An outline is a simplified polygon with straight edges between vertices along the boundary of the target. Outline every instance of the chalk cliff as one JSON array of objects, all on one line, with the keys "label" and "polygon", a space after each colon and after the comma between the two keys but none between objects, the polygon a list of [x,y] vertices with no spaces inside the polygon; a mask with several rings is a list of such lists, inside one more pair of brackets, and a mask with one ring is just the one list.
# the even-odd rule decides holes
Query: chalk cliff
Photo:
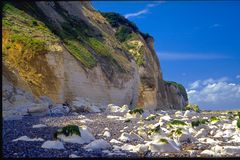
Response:
[{"label": "chalk cliff", "polygon": [[2,30],[3,71],[2,75],[4,79],[3,85],[8,82],[12,83],[15,87],[20,88],[32,93],[36,97],[45,95],[50,97],[56,103],[62,103],[70,101],[77,97],[87,98],[90,102],[106,104],[113,103],[117,105],[127,104],[131,108],[138,107],[142,107],[166,109],[179,109],[184,107],[188,102],[187,94],[183,86],[177,83],[164,81],[161,70],[159,61],[154,49],[154,40],[150,35],[142,33],[134,24],[118,14],[114,13],[103,13],[95,10],[92,6],[90,2],[70,1],[60,1],[56,2],[50,1],[42,1],[30,2],[24,2],[4,3],[3,9]]}]

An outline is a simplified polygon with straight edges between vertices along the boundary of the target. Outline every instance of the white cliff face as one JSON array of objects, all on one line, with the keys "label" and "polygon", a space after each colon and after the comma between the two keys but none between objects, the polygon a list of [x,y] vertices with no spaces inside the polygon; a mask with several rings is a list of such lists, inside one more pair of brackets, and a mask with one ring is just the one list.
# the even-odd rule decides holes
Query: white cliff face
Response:
[{"label": "white cliff face", "polygon": [[[63,29],[62,24],[67,23],[72,23],[72,19],[78,20],[80,25],[85,25],[97,36],[101,35],[109,48],[112,52],[115,59],[126,72],[118,71],[115,65],[103,57],[96,56],[96,50],[87,48],[94,56],[97,62],[95,66],[90,69],[86,67],[70,53],[65,44],[59,41],[49,45],[49,51],[40,56],[33,62],[29,62],[31,67],[37,71],[37,75],[44,77],[41,83],[34,85],[30,84],[23,76],[12,72],[11,74],[15,76],[14,81],[14,85],[30,92],[37,96],[47,95],[56,103],[61,103],[74,100],[77,97],[88,98],[90,103],[100,103],[104,105],[111,103],[121,106],[125,104],[132,108],[136,106],[151,108],[160,108],[167,109],[171,107],[179,109],[186,104],[186,100],[181,97],[178,93],[178,89],[173,87],[166,87],[163,80],[160,65],[153,46],[153,38],[144,39],[138,32],[138,40],[136,41],[139,45],[138,50],[144,47],[143,58],[146,63],[142,66],[138,66],[131,56],[130,52],[122,48],[122,44],[118,41],[114,35],[116,31],[100,13],[94,11],[89,3],[73,2],[35,2],[40,14],[53,28],[61,33]],[[9,70],[13,70],[6,65],[5,73],[10,74]],[[60,12],[68,12],[64,17]],[[55,39],[60,39],[55,33]]]}]

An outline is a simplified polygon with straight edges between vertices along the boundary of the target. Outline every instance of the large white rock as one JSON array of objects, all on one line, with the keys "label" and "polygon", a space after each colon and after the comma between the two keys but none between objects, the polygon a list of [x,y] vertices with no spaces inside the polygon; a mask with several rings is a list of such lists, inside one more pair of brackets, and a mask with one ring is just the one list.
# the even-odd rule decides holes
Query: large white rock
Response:
[{"label": "large white rock", "polygon": [[212,137],[216,138],[220,138],[223,137],[224,134],[222,130],[220,130],[220,129],[215,132],[216,134]]},{"label": "large white rock", "polygon": [[227,142],[231,143],[240,143],[240,137],[239,133],[235,133],[231,138],[232,139]]},{"label": "large white rock", "polygon": [[184,117],[189,117],[196,116],[198,114],[194,111],[188,110],[186,110],[184,114]]},{"label": "large white rock", "polygon": [[194,137],[197,138],[206,137],[208,133],[207,129],[202,128],[202,129],[199,130]]},{"label": "large white rock", "polygon": [[121,144],[123,143],[115,139],[111,139],[110,142],[111,143],[117,144]]},{"label": "large white rock", "polygon": [[63,141],[65,142],[72,143],[82,144],[89,143],[94,140],[95,140],[95,138],[86,126],[82,126],[78,128],[80,129],[79,130],[81,134],[81,136],[79,136],[74,134],[70,136],[66,136],[63,134],[58,135],[57,137]]},{"label": "large white rock", "polygon": [[44,103],[40,104],[33,104],[29,107],[27,111],[30,115],[35,116],[43,116],[49,114],[50,112],[48,103]]},{"label": "large white rock", "polygon": [[59,149],[57,150],[65,149],[63,143],[58,140],[56,141],[47,141],[43,143],[41,147],[43,148],[50,149]]},{"label": "large white rock", "polygon": [[22,136],[16,139],[12,140],[13,142],[18,141],[44,141],[44,139],[40,138],[32,138],[32,139],[26,136]]},{"label": "large white rock", "polygon": [[103,134],[104,137],[110,138],[111,137],[111,133],[109,131],[105,131]]},{"label": "large white rock", "polygon": [[224,123],[222,129],[225,130],[232,130],[230,129],[234,130],[236,125],[235,123],[235,125],[231,124]]},{"label": "large white rock", "polygon": [[166,116],[160,117],[160,122],[165,121],[167,122],[171,120],[172,118],[168,115],[164,115]]},{"label": "large white rock", "polygon": [[86,106],[85,109],[88,113],[89,112],[97,113],[101,112],[100,108],[99,107],[94,105],[89,105],[91,106]]},{"label": "large white rock", "polygon": [[205,150],[201,152],[200,155],[209,156],[216,156],[216,153],[214,151],[210,150]]},{"label": "large white rock", "polygon": [[123,142],[129,142],[139,140],[143,139],[142,138],[136,134],[132,132],[129,133],[123,132],[119,138],[118,139]]},{"label": "large white rock", "polygon": [[123,105],[119,110],[119,112],[128,112],[129,110],[129,109],[128,105]]},{"label": "large white rock", "polygon": [[109,112],[120,112],[118,111],[122,108],[121,107],[111,104],[110,103],[107,107],[106,111]]},{"label": "large white rock", "polygon": [[228,129],[224,131],[223,130],[223,134],[222,137],[227,138],[232,137],[234,133],[234,131],[229,129]]},{"label": "large white rock", "polygon": [[180,149],[176,146],[178,145],[174,145],[171,143],[170,142],[166,143],[158,142],[155,141],[148,143],[149,147],[149,150],[151,150],[151,152],[158,152],[162,153],[167,152],[180,152]]},{"label": "large white rock", "polygon": [[99,140],[95,140],[88,144],[89,145],[84,146],[84,149],[89,150],[97,150],[101,149],[104,150],[112,148],[111,147],[111,145],[106,141],[102,139],[97,139]]},{"label": "large white rock", "polygon": [[240,156],[240,146],[223,146],[222,149],[222,154],[224,155],[239,156]]},{"label": "large white rock", "polygon": [[213,138],[210,138],[206,137],[208,138],[198,138],[198,141],[202,143],[207,143],[211,145],[215,145],[219,143],[220,141],[212,139]]},{"label": "large white rock", "polygon": [[179,142],[181,143],[184,142],[190,142],[188,143],[195,141],[194,137],[188,132],[184,131],[182,131],[182,134],[178,135],[173,134],[175,135],[173,135],[174,139],[175,139]]},{"label": "large white rock", "polygon": [[135,150],[135,146],[130,144],[125,144],[121,146],[122,151],[123,150],[137,152]]},{"label": "large white rock", "polygon": [[54,114],[60,114],[64,115],[68,113],[69,113],[70,110],[69,107],[65,106],[61,105],[63,104],[59,104],[54,107],[50,109],[50,112]]},{"label": "large white rock", "polygon": [[81,97],[76,97],[74,101],[72,101],[72,105],[71,105],[74,110],[79,113],[80,112],[85,112],[85,108],[91,105],[90,104],[89,102],[85,100],[80,98]]},{"label": "large white rock", "polygon": [[136,152],[143,153],[147,151],[148,151],[149,146],[145,144],[139,144],[135,146],[130,144],[125,144],[120,148],[123,150],[129,151],[132,152]]}]

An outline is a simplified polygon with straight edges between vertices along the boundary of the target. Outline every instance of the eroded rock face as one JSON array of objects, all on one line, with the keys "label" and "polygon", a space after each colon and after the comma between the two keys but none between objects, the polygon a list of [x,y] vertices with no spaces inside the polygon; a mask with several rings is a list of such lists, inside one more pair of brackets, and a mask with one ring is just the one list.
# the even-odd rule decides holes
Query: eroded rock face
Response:
[{"label": "eroded rock face", "polygon": [[[15,64],[14,55],[22,56],[22,51],[18,48],[14,48],[14,52],[5,48],[3,50],[5,53],[3,59],[3,73],[9,81],[13,83],[16,87],[22,88],[36,96],[48,96],[56,103],[62,103],[74,100],[77,97],[88,98],[90,103],[100,103],[104,105],[112,103],[120,106],[126,104],[130,109],[137,106],[142,107],[167,109],[169,108],[180,109],[186,105],[187,101],[177,87],[166,85],[163,80],[159,61],[154,50],[152,37],[144,38],[141,34],[135,33],[138,38],[130,43],[137,46],[133,51],[124,48],[122,44],[115,38],[116,28],[112,27],[106,19],[98,12],[94,10],[89,2],[30,2],[35,11],[28,7],[27,2],[12,4],[14,6],[25,12],[31,17],[35,17],[48,27],[43,34],[50,33],[41,38],[46,38],[46,48],[42,54],[35,54],[29,59],[23,63],[23,60]],[[8,40],[13,33],[9,31],[8,27],[3,26],[3,47],[8,45]],[[81,50],[80,54],[89,54],[89,57],[76,56],[75,49],[80,48]],[[138,63],[134,54],[140,54],[141,51],[141,57],[144,63]],[[70,42],[67,36],[74,39],[74,43]],[[78,44],[75,48],[70,45]],[[5,105],[12,105],[5,101]],[[22,43],[17,43],[21,48]],[[83,28],[88,29],[83,32]],[[51,37],[50,39],[44,37]]]}]

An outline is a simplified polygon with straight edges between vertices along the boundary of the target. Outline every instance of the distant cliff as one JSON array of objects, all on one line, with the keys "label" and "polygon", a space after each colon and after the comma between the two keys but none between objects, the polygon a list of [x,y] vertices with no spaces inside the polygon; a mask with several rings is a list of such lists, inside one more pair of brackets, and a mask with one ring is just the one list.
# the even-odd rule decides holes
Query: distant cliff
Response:
[{"label": "distant cliff", "polygon": [[159,61],[155,52],[153,43],[153,37],[140,31],[135,24],[129,21],[120,15],[115,13],[104,13],[94,10],[90,2],[70,1],[61,1],[57,2],[51,1],[42,1],[32,2],[18,2],[4,3],[2,25],[3,23],[2,35],[3,63],[3,77],[16,86],[32,93],[36,96],[48,95],[54,102],[59,103],[70,101],[76,97],[88,98],[89,101],[105,104],[112,103],[119,105],[127,104],[131,107],[142,107],[168,109],[179,109],[185,106],[188,102],[187,94],[183,86],[174,82],[165,82],[163,79]]}]

